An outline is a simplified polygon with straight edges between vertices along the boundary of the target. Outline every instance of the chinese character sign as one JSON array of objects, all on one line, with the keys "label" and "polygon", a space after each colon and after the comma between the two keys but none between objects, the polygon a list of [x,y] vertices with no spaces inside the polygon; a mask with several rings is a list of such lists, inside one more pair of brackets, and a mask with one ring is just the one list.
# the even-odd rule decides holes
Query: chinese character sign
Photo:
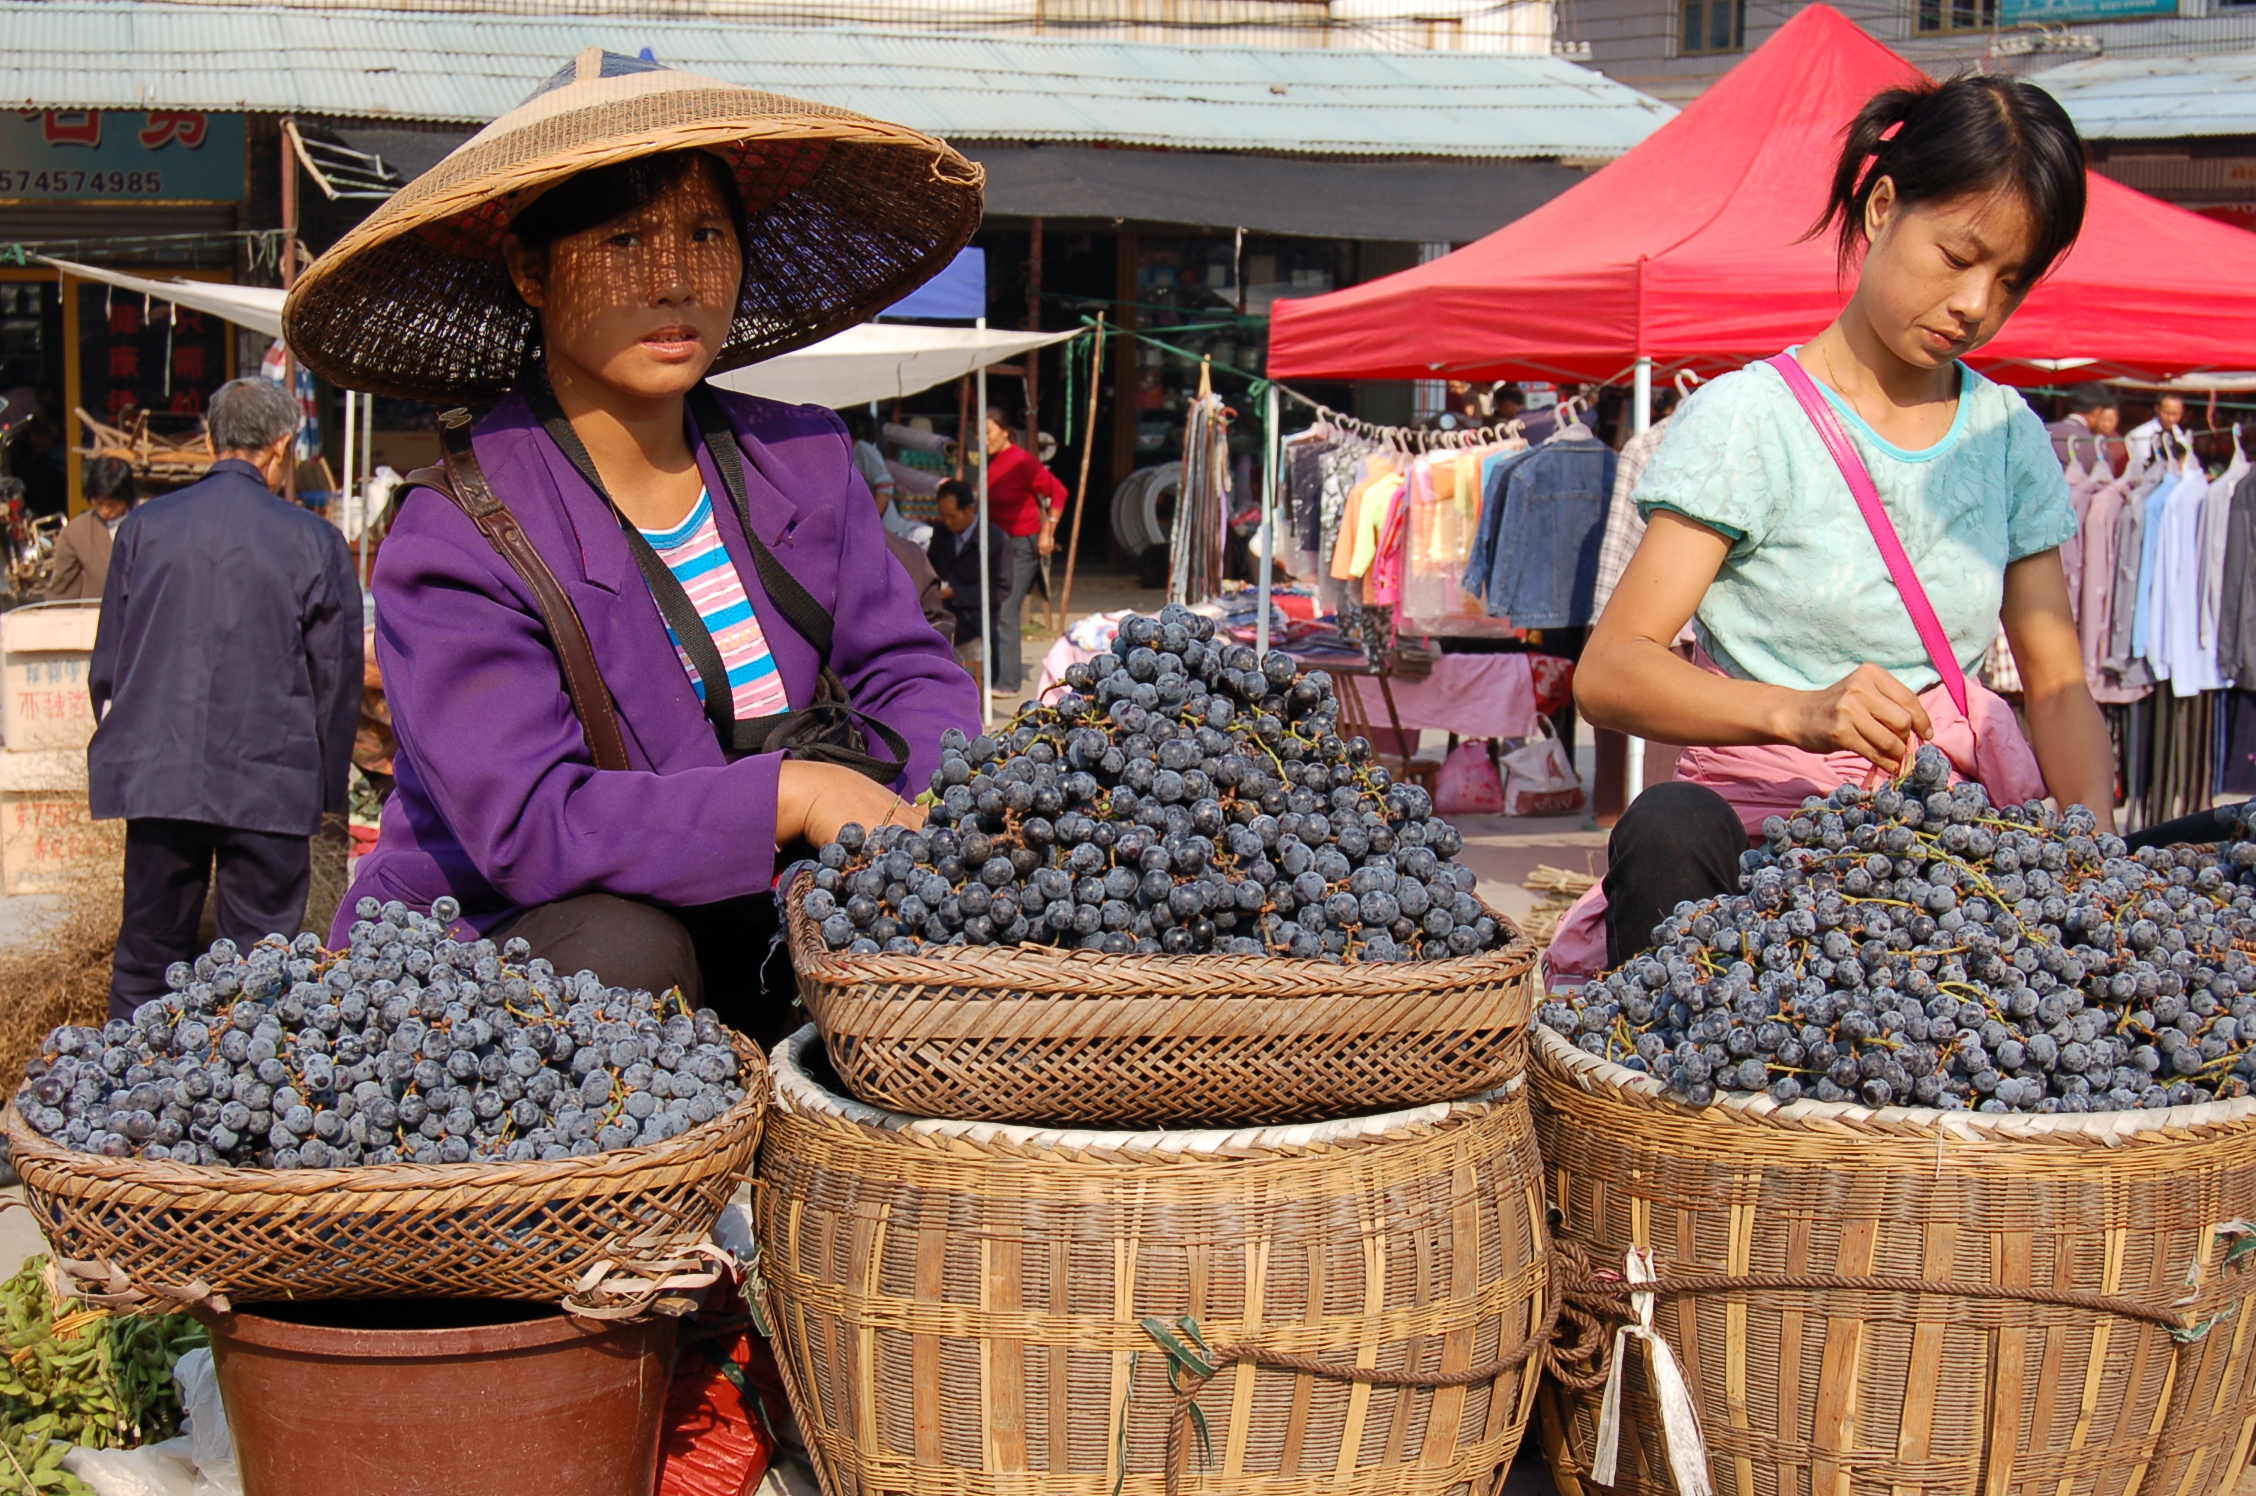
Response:
[{"label": "chinese character sign", "polygon": [[0,201],[235,202],[246,197],[246,132],[244,115],[172,110],[90,110],[0,109]]},{"label": "chinese character sign", "polygon": [[123,424],[136,411],[147,411],[167,417],[151,423],[156,431],[167,435],[193,429],[209,395],[226,376],[228,328],[224,322],[194,310],[98,284],[79,282],[71,288],[80,298],[82,405],[103,420]]},{"label": "chinese character sign", "polygon": [[2005,27],[2044,23],[2056,24],[2176,15],[2180,13],[2179,0],[2000,0],[2000,23]]}]

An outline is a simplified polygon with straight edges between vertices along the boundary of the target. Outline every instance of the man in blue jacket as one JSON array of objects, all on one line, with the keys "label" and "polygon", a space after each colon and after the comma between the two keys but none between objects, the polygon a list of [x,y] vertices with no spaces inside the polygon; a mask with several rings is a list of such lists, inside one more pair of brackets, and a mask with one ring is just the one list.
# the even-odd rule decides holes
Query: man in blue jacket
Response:
[{"label": "man in blue jacket", "polygon": [[326,813],[343,813],[363,680],[362,602],[349,550],[335,527],[277,496],[293,454],[301,410],[280,385],[241,378],[219,388],[207,409],[207,437],[216,460],[205,479],[132,510],[115,537],[89,680],[98,726],[88,750],[92,815],[127,820],[122,923],[114,959],[110,1006],[115,1018],[166,994],[166,967],[195,955],[199,921],[216,864],[218,933],[244,947],[271,932],[296,935],[303,921],[310,883],[310,839]]}]

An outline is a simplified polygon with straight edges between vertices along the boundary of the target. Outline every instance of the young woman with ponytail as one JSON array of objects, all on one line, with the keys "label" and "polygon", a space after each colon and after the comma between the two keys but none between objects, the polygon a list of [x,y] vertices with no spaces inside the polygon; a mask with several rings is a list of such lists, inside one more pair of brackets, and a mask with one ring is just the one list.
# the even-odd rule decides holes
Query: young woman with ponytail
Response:
[{"label": "young woman with ponytail", "polygon": [[[1798,348],[1714,380],[1684,403],[1634,494],[1649,529],[1589,640],[1577,675],[1578,702],[1594,724],[1686,746],[1675,782],[1644,793],[1613,832],[1610,873],[1554,946],[1554,972],[1591,971],[1649,947],[1651,928],[1677,904],[1735,889],[1740,858],[1766,815],[1797,810],[1805,796],[1906,772],[1922,742],[1943,748],[1958,776],[1982,780],[1994,799],[2083,803],[2110,829],[2114,761],[2106,726],[2087,689],[2058,548],[2078,524],[2044,426],[2019,395],[1965,366],[2077,239],[2086,205],[2085,147],[2051,95],[2013,77],[1966,76],[1877,95],[1849,127],[1814,237],[1831,229],[1856,290],[1832,324]],[[2024,680],[2027,740],[2009,707],[1971,677],[2002,623]],[[1690,662],[1670,648],[1689,619],[1700,648]]]}]

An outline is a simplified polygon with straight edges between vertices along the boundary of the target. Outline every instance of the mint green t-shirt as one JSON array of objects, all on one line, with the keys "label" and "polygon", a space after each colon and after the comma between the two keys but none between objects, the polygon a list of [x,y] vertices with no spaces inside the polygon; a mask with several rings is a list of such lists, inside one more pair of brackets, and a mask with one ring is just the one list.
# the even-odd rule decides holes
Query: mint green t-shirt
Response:
[{"label": "mint green t-shirt", "polygon": [[[1633,493],[1641,513],[1669,509],[1726,535],[1733,544],[1694,617],[1697,636],[1710,655],[1731,675],[1804,691],[1829,687],[1864,662],[1879,664],[1916,692],[1940,682],[1841,472],[1778,371],[1759,363],[1719,377],[1684,402]],[[2065,477],[2043,424],[2018,393],[1961,365],[1961,396],[1950,432],[1925,451],[1907,451],[1886,441],[1820,381],[1863,460],[1964,670],[1971,676],[1997,633],[2007,563],[2057,547],[2078,529]]]}]

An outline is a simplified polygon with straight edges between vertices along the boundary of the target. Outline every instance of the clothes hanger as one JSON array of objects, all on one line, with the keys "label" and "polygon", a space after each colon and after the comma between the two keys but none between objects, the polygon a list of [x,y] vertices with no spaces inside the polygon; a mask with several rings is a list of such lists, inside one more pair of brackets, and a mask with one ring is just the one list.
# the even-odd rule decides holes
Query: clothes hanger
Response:
[{"label": "clothes hanger", "polygon": [[1559,402],[1559,424],[1550,440],[1554,442],[1565,440],[1592,440],[1595,436],[1581,418],[1580,407],[1582,403],[1579,396],[1569,396]]}]

